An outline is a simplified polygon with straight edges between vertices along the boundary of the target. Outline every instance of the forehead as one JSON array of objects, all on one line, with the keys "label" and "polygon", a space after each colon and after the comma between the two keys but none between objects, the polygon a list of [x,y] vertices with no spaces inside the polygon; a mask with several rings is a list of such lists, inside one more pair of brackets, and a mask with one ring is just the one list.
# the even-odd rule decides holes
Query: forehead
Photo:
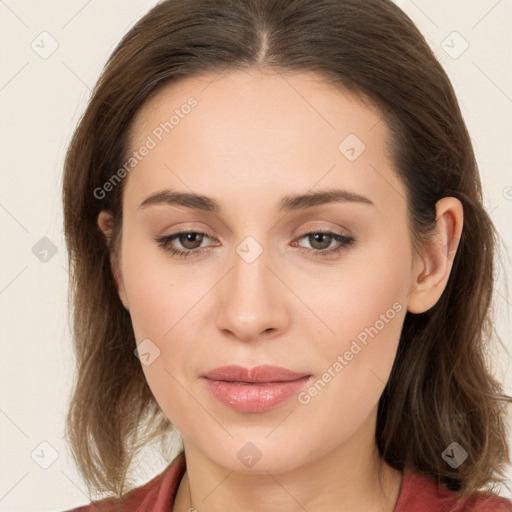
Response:
[{"label": "forehead", "polygon": [[[155,129],[155,124],[169,119],[174,112],[179,111],[193,96],[200,106],[200,114],[196,128],[205,127],[199,123],[216,114],[215,125],[208,128],[216,130],[217,136],[223,135],[219,128],[227,130],[240,127],[245,122],[244,133],[249,130],[258,131],[262,128],[270,130],[282,127],[290,131],[294,122],[299,119],[311,126],[310,131],[318,130],[336,132],[338,137],[347,127],[359,132],[362,137],[382,119],[380,111],[362,94],[357,95],[342,86],[329,83],[327,78],[317,73],[249,69],[224,72],[205,72],[195,76],[183,78],[164,86],[146,101],[133,120],[131,142]],[[304,132],[308,132],[306,124],[299,127]],[[279,114],[289,114],[283,117]]]},{"label": "forehead", "polygon": [[391,166],[389,131],[378,109],[351,93],[329,83],[322,76],[312,73],[290,73],[254,70],[206,73],[167,85],[146,101],[133,121],[130,139],[130,153],[137,150],[150,141],[151,148],[130,173],[127,188],[135,201],[157,190],[178,185],[206,195],[222,186],[227,198],[244,190],[265,193],[289,192],[291,185],[297,191],[344,185],[348,188],[362,192],[377,188],[381,190],[385,201],[391,193],[403,197],[401,185]]}]

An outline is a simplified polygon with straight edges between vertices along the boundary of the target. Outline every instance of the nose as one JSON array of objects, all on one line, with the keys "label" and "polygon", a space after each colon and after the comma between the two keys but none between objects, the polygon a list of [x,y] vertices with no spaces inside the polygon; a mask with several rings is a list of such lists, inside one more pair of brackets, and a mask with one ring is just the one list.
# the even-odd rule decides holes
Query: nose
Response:
[{"label": "nose", "polygon": [[243,341],[253,341],[263,338],[275,337],[284,331],[289,321],[289,312],[286,306],[286,289],[282,282],[276,275],[276,270],[269,267],[269,262],[266,251],[265,250],[253,261],[245,259],[236,252],[233,258],[233,267],[218,286],[216,326],[225,334]]}]

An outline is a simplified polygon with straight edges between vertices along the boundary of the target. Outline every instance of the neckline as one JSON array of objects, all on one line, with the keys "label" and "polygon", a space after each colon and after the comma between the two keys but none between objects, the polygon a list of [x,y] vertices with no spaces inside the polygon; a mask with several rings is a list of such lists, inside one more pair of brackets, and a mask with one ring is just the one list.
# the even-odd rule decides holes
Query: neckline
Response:
[{"label": "neckline", "polygon": [[[169,505],[165,510],[172,512],[179,487],[185,475],[186,469],[186,460],[184,451],[181,451],[170,463],[163,487],[166,489],[165,493],[169,499]],[[411,481],[411,476],[415,476],[414,475],[402,469],[399,492],[392,512],[400,512],[404,505],[404,501]],[[166,483],[171,485],[165,485]]]}]

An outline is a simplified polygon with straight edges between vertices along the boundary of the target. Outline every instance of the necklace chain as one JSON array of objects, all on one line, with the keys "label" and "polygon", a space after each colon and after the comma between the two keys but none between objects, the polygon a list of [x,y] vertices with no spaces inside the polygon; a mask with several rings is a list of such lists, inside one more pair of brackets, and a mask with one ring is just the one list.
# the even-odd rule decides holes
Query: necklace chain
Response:
[{"label": "necklace chain", "polygon": [[192,502],[190,485],[189,481],[188,472],[187,473],[187,484],[189,495],[189,500],[190,506],[187,512],[196,512],[196,510],[193,506]]}]

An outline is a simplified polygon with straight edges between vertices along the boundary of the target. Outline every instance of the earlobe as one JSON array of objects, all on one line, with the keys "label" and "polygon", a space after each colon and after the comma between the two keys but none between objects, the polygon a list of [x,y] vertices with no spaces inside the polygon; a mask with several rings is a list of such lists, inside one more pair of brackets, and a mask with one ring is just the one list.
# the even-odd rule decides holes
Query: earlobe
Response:
[{"label": "earlobe", "polygon": [[97,223],[104,236],[106,244],[110,252],[110,263],[111,269],[116,285],[120,299],[125,309],[129,310],[127,297],[118,257],[112,246],[113,219],[112,214],[104,210],[99,213],[97,220]]},{"label": "earlobe", "polygon": [[423,255],[415,255],[411,280],[411,289],[408,295],[408,311],[416,314],[425,312],[437,303],[447,285],[457,250],[463,226],[463,210],[462,203],[454,197],[444,197],[436,203],[436,233],[431,239],[425,240]]},{"label": "earlobe", "polygon": [[113,228],[113,218],[111,213],[103,210],[98,214],[97,222],[98,226],[102,232],[104,236],[106,244],[110,248],[112,234]]}]

